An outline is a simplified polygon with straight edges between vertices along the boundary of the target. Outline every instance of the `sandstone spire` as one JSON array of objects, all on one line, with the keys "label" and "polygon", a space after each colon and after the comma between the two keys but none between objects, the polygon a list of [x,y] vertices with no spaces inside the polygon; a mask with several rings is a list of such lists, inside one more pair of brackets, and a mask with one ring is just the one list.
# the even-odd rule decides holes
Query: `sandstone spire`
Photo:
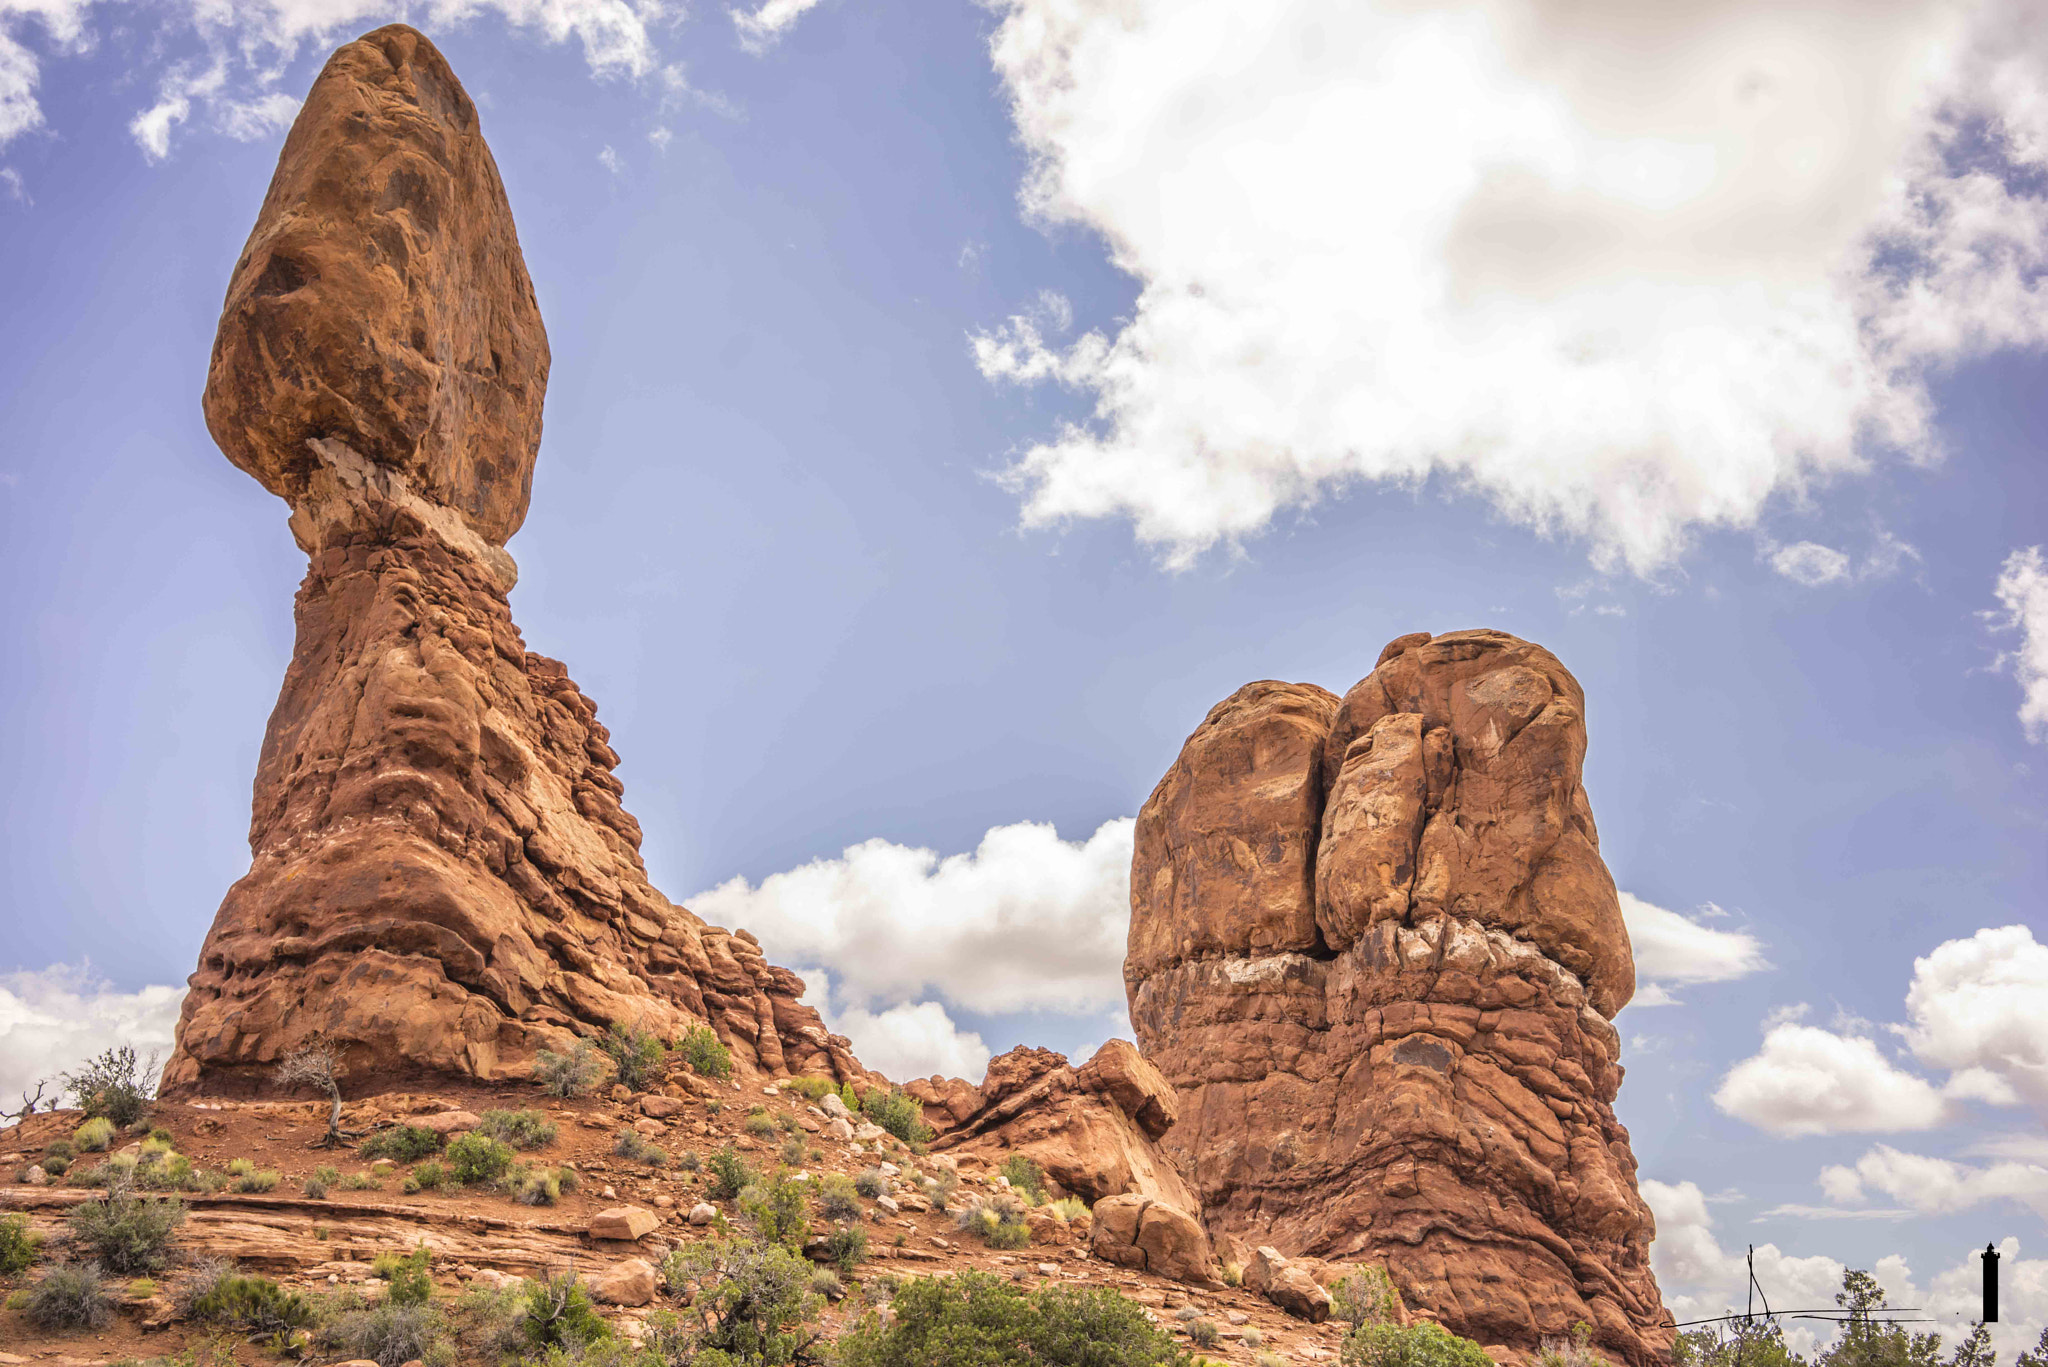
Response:
[{"label": "sandstone spire", "polygon": [[1179,1090],[1181,1121],[1163,1140],[1192,1177],[1212,1234],[1294,1254],[1384,1261],[1411,1303],[1479,1342],[1527,1349],[1586,1320],[1602,1349],[1642,1365],[1666,1355],[1673,1337],[1647,1257],[1654,1221],[1638,1194],[1627,1134],[1610,1109],[1622,1076],[1612,1018],[1634,992],[1631,949],[1580,778],[1586,738],[1581,686],[1548,651],[1498,631],[1402,636],[1342,700],[1315,686],[1253,682],[1210,710],[1137,819],[1126,983],[1141,1049]]},{"label": "sandstone spire", "polygon": [[767,964],[751,936],[708,926],[649,886],[605,731],[561,664],[525,650],[506,603],[516,570],[503,545],[526,517],[549,361],[547,342],[501,181],[470,100],[438,51],[414,29],[393,24],[337,50],[305,100],[229,289],[204,395],[209,428],[228,457],[291,505],[290,529],[311,560],[295,604],[296,648],[264,739],[253,799],[251,871],[228,892],[205,941],[164,1081],[171,1095],[256,1085],[280,1055],[316,1031],[338,1042],[357,1081],[435,1073],[491,1078],[522,1076],[535,1050],[617,1023],[671,1033],[708,1020],[751,1067],[862,1076],[843,1039],[827,1035],[794,974]]}]

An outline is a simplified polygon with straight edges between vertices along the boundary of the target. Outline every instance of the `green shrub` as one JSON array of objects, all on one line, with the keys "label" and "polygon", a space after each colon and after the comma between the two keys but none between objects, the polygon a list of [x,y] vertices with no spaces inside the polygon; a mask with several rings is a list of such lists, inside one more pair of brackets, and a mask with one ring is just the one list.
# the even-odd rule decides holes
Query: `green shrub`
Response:
[{"label": "green shrub", "polygon": [[302,1182],[302,1190],[309,1199],[320,1200],[325,1199],[329,1192],[329,1185],[317,1176],[309,1176]]},{"label": "green shrub", "polygon": [[835,1084],[827,1079],[809,1076],[789,1078],[778,1084],[778,1090],[785,1092],[792,1092],[815,1104],[825,1094],[836,1090]]},{"label": "green shrub", "polygon": [[51,1141],[45,1148],[45,1157],[69,1161],[77,1155],[72,1139],[60,1137]]},{"label": "green shrub", "polygon": [[844,1297],[845,1289],[839,1274],[830,1269],[819,1267],[812,1274],[809,1289],[814,1293],[823,1297],[830,1301],[837,1301]]},{"label": "green shrub", "polygon": [[802,1164],[805,1158],[805,1145],[800,1137],[792,1135],[786,1138],[780,1150],[780,1157],[784,1164],[793,1167]]},{"label": "green shrub", "polygon": [[1089,1213],[1090,1208],[1086,1202],[1076,1197],[1069,1196],[1050,1203],[1046,1208],[1062,1221],[1070,1223],[1074,1220]]},{"label": "green shrub", "polygon": [[822,1178],[817,1187],[817,1203],[820,1212],[825,1218],[836,1221],[858,1220],[863,1213],[856,1184],[851,1180],[840,1174],[831,1174]]},{"label": "green shrub", "polygon": [[541,1169],[522,1173],[513,1198],[523,1204],[535,1206],[552,1206],[559,1200],[564,1188],[560,1170]]},{"label": "green shrub", "polygon": [[795,1252],[801,1251],[809,1233],[808,1205],[805,1185],[782,1177],[749,1189],[740,1199],[741,1210],[764,1242],[783,1245]]},{"label": "green shrub", "polygon": [[442,1329],[441,1319],[432,1305],[395,1305],[387,1300],[375,1305],[345,1304],[318,1330],[317,1337],[323,1348],[344,1358],[373,1360],[383,1367],[394,1367],[429,1356]]},{"label": "green shrub", "polygon": [[445,1154],[446,1168],[455,1181],[463,1185],[480,1185],[494,1182],[508,1170],[514,1160],[514,1152],[509,1145],[483,1134],[474,1131],[461,1136],[447,1146]]},{"label": "green shrub", "polygon": [[250,1172],[237,1177],[232,1185],[232,1189],[239,1193],[266,1193],[275,1189],[280,1180],[280,1172],[269,1170]]},{"label": "green shrub", "polygon": [[196,1169],[189,1158],[182,1154],[162,1148],[152,1149],[146,1144],[134,1174],[136,1185],[147,1190],[164,1191],[197,1191],[207,1187],[208,1178]]},{"label": "green shrub", "polygon": [[102,1329],[111,1322],[115,1309],[115,1297],[105,1286],[102,1273],[96,1265],[59,1265],[47,1270],[26,1293],[22,1307],[31,1322],[46,1330]]},{"label": "green shrub", "polygon": [[538,1110],[526,1109],[514,1111],[498,1109],[483,1112],[476,1130],[520,1150],[528,1151],[548,1146],[554,1142],[558,1130]]},{"label": "green shrub", "polygon": [[0,1275],[11,1275],[27,1269],[36,1259],[41,1239],[34,1234],[25,1215],[14,1214],[0,1217]]},{"label": "green shrub", "polygon": [[139,1063],[135,1050],[128,1045],[109,1049],[80,1067],[77,1072],[62,1074],[63,1085],[74,1094],[88,1116],[105,1119],[121,1129],[137,1124],[147,1114],[156,1084],[157,1058],[153,1053],[146,1064]]},{"label": "green shrub", "polygon": [[843,1274],[850,1276],[858,1265],[866,1259],[868,1252],[868,1234],[863,1226],[855,1224],[838,1227],[825,1237],[825,1250],[828,1260],[835,1264]]},{"label": "green shrub", "polygon": [[600,1046],[613,1063],[618,1081],[636,1092],[649,1090],[663,1074],[667,1051],[661,1040],[651,1032],[637,1028],[628,1030],[614,1021],[600,1042]]},{"label": "green shrub", "polygon": [[87,1201],[73,1208],[67,1218],[72,1240],[89,1251],[104,1268],[117,1274],[134,1275],[159,1271],[168,1263],[170,1243],[185,1217],[185,1206],[175,1198],[141,1198],[117,1190],[100,1199]]},{"label": "green shrub", "polygon": [[891,1185],[890,1180],[878,1167],[870,1167],[861,1171],[853,1180],[853,1184],[859,1195],[871,1199],[888,1194]]},{"label": "green shrub", "polygon": [[1355,1324],[1393,1322],[1398,1320],[1401,1306],[1399,1295],[1384,1267],[1365,1266],[1341,1279],[1331,1288],[1332,1300],[1331,1317]]},{"label": "green shrub", "polygon": [[382,1190],[382,1179],[372,1171],[361,1171],[344,1176],[339,1184],[343,1190],[351,1191]]},{"label": "green shrub", "polygon": [[533,1077],[549,1095],[565,1098],[579,1097],[590,1092],[602,1077],[603,1066],[597,1053],[586,1040],[577,1040],[568,1054],[557,1054],[547,1050],[537,1051]]},{"label": "green shrub", "polygon": [[707,1187],[707,1196],[713,1200],[724,1200],[736,1198],[742,1190],[756,1181],[755,1172],[729,1143],[713,1153],[706,1162],[711,1181]]},{"label": "green shrub", "polygon": [[315,1319],[313,1304],[303,1295],[287,1291],[274,1281],[258,1276],[230,1274],[217,1277],[205,1292],[192,1300],[188,1314],[199,1321],[233,1326],[258,1337],[280,1342]]},{"label": "green shrub", "polygon": [[453,1180],[445,1165],[437,1160],[430,1160],[418,1165],[410,1176],[422,1189],[435,1190],[442,1189],[453,1184]]},{"label": "green shrub", "polygon": [[777,1127],[785,1133],[794,1137],[800,1128],[800,1123],[796,1115],[791,1112],[784,1111],[775,1113],[773,1120]]},{"label": "green shrub", "polygon": [[944,1363],[948,1367],[1002,1367],[1019,1362],[1039,1367],[1185,1367],[1187,1356],[1130,1300],[1105,1289],[1050,1286],[1028,1294],[987,1273],[968,1271],[952,1277],[917,1278],[898,1286],[892,1300],[893,1322],[887,1325],[871,1314],[838,1343],[840,1367],[898,1367]]},{"label": "green shrub", "polygon": [[732,1071],[732,1054],[709,1025],[696,1025],[687,1030],[676,1042],[676,1048],[690,1068],[700,1075],[722,1080],[728,1078]]},{"label": "green shrub", "polygon": [[1234,1262],[1226,1262],[1222,1265],[1221,1274],[1225,1285],[1234,1288],[1242,1286],[1244,1268],[1242,1264]]},{"label": "green shrub", "polygon": [[1190,1341],[1198,1347],[1209,1349],[1215,1347],[1219,1339],[1219,1328],[1213,1321],[1205,1318],[1196,1318],[1188,1323],[1187,1327]]},{"label": "green shrub", "polygon": [[700,1171],[702,1167],[702,1159],[694,1150],[686,1150],[676,1157],[677,1167],[683,1171],[693,1173]]},{"label": "green shrub", "polygon": [[429,1267],[431,1252],[421,1243],[411,1254],[402,1256],[389,1252],[378,1255],[373,1262],[372,1274],[388,1281],[387,1301],[399,1305],[424,1305],[432,1298],[433,1286]]},{"label": "green shrub", "polygon": [[625,1126],[617,1134],[613,1149],[614,1154],[654,1167],[664,1166],[669,1159],[666,1151],[650,1142],[636,1130]]},{"label": "green shrub", "polygon": [[1005,1193],[969,1204],[956,1215],[956,1224],[961,1230],[978,1236],[991,1248],[1009,1250],[1023,1248],[1030,1243],[1030,1234],[1025,1219],[1025,1208],[1018,1199]]},{"label": "green shrub", "polygon": [[55,1177],[61,1177],[69,1170],[71,1163],[70,1158],[51,1155],[47,1155],[39,1162],[46,1174]]},{"label": "green shrub", "polygon": [[378,1132],[363,1140],[358,1147],[359,1155],[368,1160],[386,1159],[403,1164],[412,1164],[439,1152],[443,1148],[444,1137],[431,1129],[412,1125],[398,1125]]},{"label": "green shrub", "polygon": [[612,1336],[609,1327],[594,1309],[586,1291],[572,1271],[565,1271],[529,1281],[522,1323],[527,1343],[534,1348],[562,1347],[605,1340]]},{"label": "green shrub", "polygon": [[771,1136],[776,1132],[774,1123],[765,1113],[749,1115],[744,1123],[745,1132],[751,1137],[764,1138]]},{"label": "green shrub", "polygon": [[921,1103],[899,1088],[886,1092],[876,1089],[868,1092],[861,1100],[860,1110],[875,1124],[905,1142],[922,1143],[932,1138],[935,1131],[923,1121]]},{"label": "green shrub", "polygon": [[1000,1175],[1007,1179],[1012,1189],[1029,1195],[1034,1202],[1041,1201],[1044,1196],[1044,1174],[1039,1165],[1027,1156],[1012,1153],[1005,1161],[1000,1170]]},{"label": "green shrub", "polygon": [[1256,1350],[1263,1346],[1264,1341],[1262,1332],[1255,1326],[1247,1326],[1244,1330],[1242,1336],[1242,1343],[1248,1349]]},{"label": "green shrub", "polygon": [[116,1132],[116,1126],[108,1119],[96,1116],[85,1121],[74,1132],[71,1140],[79,1152],[102,1152],[107,1150]]},{"label": "green shrub", "polygon": [[239,1157],[229,1161],[225,1169],[229,1177],[238,1178],[252,1175],[256,1170],[256,1166],[253,1160],[245,1157]]},{"label": "green shrub", "polygon": [[1370,1321],[1357,1323],[1341,1342],[1340,1360],[1344,1367],[1487,1367],[1491,1360],[1480,1346],[1425,1321],[1407,1327]]},{"label": "green shrub", "polygon": [[754,1367],[776,1367],[809,1360],[821,1336],[814,1323],[823,1300],[810,1290],[812,1265],[780,1245],[710,1239],[698,1242],[670,1254],[662,1266],[671,1293],[688,1302],[687,1317],[675,1338],[696,1367],[739,1363]]}]

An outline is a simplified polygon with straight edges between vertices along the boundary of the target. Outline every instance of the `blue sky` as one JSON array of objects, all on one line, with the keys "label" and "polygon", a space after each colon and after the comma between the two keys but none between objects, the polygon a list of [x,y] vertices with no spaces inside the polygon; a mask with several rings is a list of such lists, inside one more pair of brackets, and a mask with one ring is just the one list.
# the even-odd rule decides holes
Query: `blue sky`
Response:
[{"label": "blue sky", "polygon": [[[776,3],[740,13],[573,0],[556,37],[515,4],[413,11],[476,96],[513,205],[555,354],[545,435],[512,605],[531,647],[564,659],[611,729],[657,885],[714,919],[750,925],[883,1067],[968,1071],[1017,1042],[1077,1050],[1126,1030],[1117,981],[1130,818],[1209,705],[1257,677],[1349,687],[1398,633],[1496,625],[1554,649],[1589,693],[1588,788],[1652,985],[1622,1017],[1629,1077],[1619,1101],[1660,1218],[1659,1271],[1673,1306],[1710,1314],[1741,1283],[1734,1252],[1755,1241],[1785,1294],[1825,1299],[1845,1261],[1950,1314],[1969,1299],[1968,1249],[2008,1238],[2008,1339],[2048,1322],[2048,1005],[2048,570],[2044,330],[2048,64],[2012,7],[1901,4],[1883,25],[1816,0],[1795,31],[1733,0],[1653,23],[1630,9],[1474,0],[1425,23],[1368,5],[1133,5],[1120,25],[1082,4]],[[215,316],[293,107],[331,44],[406,11],[325,0],[211,9],[0,0],[0,800],[0,1086],[120,1035],[163,1033],[221,892],[246,869],[249,780],[290,646],[290,597],[303,567],[278,504],[213,449],[197,408]]]}]

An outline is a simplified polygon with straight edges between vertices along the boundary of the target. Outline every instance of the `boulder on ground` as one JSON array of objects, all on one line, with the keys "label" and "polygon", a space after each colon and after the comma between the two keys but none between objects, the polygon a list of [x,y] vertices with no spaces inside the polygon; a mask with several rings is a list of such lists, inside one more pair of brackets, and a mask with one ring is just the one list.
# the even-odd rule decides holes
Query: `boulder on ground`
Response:
[{"label": "boulder on ground", "polygon": [[586,1284],[592,1297],[603,1303],[631,1307],[644,1306],[653,1300],[656,1287],[655,1268],[644,1259],[630,1258],[586,1278]]},{"label": "boulder on ground", "polygon": [[474,1129],[482,1122],[480,1116],[473,1112],[458,1109],[445,1111],[418,1118],[409,1123],[443,1136],[458,1134]]},{"label": "boulder on ground", "polygon": [[639,1106],[644,1116],[656,1119],[668,1119],[684,1113],[688,1108],[685,1102],[676,1098],[664,1095],[648,1095],[641,1098]]},{"label": "boulder on ground", "polygon": [[591,1217],[588,1229],[589,1235],[596,1239],[626,1241],[637,1241],[658,1227],[658,1217],[648,1210],[634,1206],[621,1206],[604,1210]]},{"label": "boulder on ground", "polygon": [[1093,1211],[1091,1247],[1095,1255],[1107,1261],[1195,1285],[1220,1286],[1210,1242],[1198,1221],[1186,1211],[1148,1197],[1134,1195],[1113,1196],[1096,1203]]},{"label": "boulder on ground", "polygon": [[1319,1323],[1328,1318],[1333,1303],[1329,1292],[1319,1285],[1308,1269],[1291,1262],[1270,1246],[1259,1246],[1244,1271],[1244,1286],[1297,1318]]}]

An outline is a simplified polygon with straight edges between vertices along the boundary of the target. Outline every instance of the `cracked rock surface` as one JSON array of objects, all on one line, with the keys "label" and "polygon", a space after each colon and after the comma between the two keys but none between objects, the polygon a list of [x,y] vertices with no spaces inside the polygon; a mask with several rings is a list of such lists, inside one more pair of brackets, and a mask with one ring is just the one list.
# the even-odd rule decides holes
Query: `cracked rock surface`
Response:
[{"label": "cracked rock surface", "polygon": [[204,396],[209,427],[230,459],[291,505],[290,528],[310,561],[295,603],[296,647],[260,753],[250,832],[252,868],[226,895],[202,949],[164,1081],[167,1096],[257,1090],[279,1058],[316,1032],[336,1041],[356,1086],[440,1074],[486,1080],[527,1076],[535,1053],[618,1023],[671,1037],[693,1022],[711,1023],[747,1069],[865,1079],[844,1038],[828,1035],[795,974],[768,964],[750,934],[711,927],[649,885],[605,728],[560,663],[525,648],[506,600],[516,572],[503,544],[525,518],[539,439],[549,351],[504,192],[470,100],[438,51],[415,30],[394,24],[338,49],[308,94],[229,289]]},{"label": "cracked rock surface", "polygon": [[1137,819],[1126,979],[1132,1019],[1144,1054],[1178,1090],[1180,1119],[1161,1141],[1193,1181],[1210,1234],[1241,1257],[1262,1244],[1288,1255],[1383,1261],[1410,1304],[1478,1342],[1528,1350],[1586,1320],[1603,1350],[1642,1365],[1666,1355],[1673,1335],[1647,1258],[1654,1220],[1638,1193],[1628,1135],[1611,1110],[1623,1074],[1612,1019],[1634,992],[1630,945],[1581,781],[1586,735],[1583,690],[1551,653],[1499,631],[1401,636],[1345,698],[1304,683],[1252,682],[1210,710]]}]

